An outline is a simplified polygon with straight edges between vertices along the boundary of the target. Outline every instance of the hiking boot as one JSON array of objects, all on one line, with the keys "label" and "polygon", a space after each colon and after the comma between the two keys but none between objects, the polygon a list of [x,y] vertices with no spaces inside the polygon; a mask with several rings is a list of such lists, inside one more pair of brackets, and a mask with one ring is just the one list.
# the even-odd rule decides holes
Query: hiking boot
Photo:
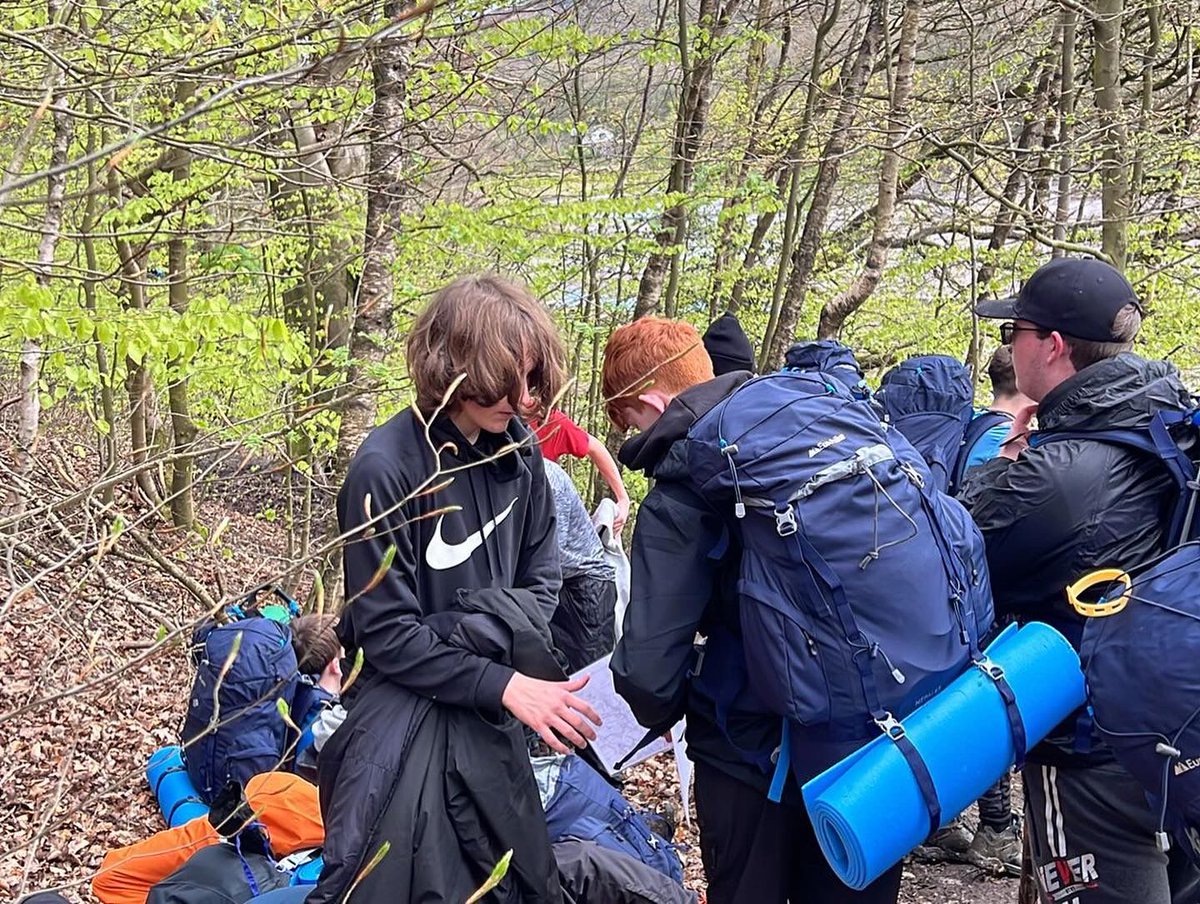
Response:
[{"label": "hiking boot", "polygon": [[985,825],[980,825],[966,853],[967,862],[993,873],[1010,877],[1018,877],[1021,873],[1022,849],[1020,826],[1015,819],[1007,829],[999,831]]},{"label": "hiking boot", "polygon": [[671,801],[665,801],[659,811],[643,811],[641,815],[648,828],[658,836],[669,842],[673,842],[677,828],[680,812],[678,805]]},{"label": "hiking boot", "polygon": [[937,831],[921,845],[913,851],[912,856],[921,862],[941,862],[946,861],[967,862],[967,853],[973,842],[972,834],[960,816],[947,826]]}]

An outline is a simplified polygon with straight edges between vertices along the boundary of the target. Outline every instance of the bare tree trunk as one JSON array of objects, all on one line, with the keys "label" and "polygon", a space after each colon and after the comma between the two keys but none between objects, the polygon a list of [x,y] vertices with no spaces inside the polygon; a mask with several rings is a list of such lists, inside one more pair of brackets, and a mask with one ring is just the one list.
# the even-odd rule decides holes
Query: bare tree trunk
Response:
[{"label": "bare tree trunk", "polygon": [[[1060,152],[1058,171],[1057,199],[1053,235],[1055,242],[1064,242],[1067,237],[1067,227],[1070,214],[1071,171],[1073,163],[1071,144],[1073,127],[1075,82],[1074,77],[1074,63],[1077,23],[1077,11],[1064,5],[1061,15],[1061,72],[1058,122],[1059,126],[1058,141]],[[1052,253],[1056,258],[1065,253],[1056,248]]]},{"label": "bare tree trunk", "polygon": [[1145,165],[1145,144],[1151,128],[1151,120],[1154,108],[1154,68],[1161,40],[1161,10],[1159,0],[1154,0],[1146,6],[1147,21],[1149,34],[1148,45],[1143,56],[1140,117],[1138,124],[1139,140],[1135,146],[1131,187],[1132,193],[1135,197],[1141,188]]},{"label": "bare tree trunk", "polygon": [[[367,207],[364,248],[364,261],[350,343],[351,362],[348,372],[346,391],[348,395],[342,414],[338,440],[337,468],[343,474],[352,454],[375,423],[377,400],[370,371],[385,358],[385,336],[391,324],[394,304],[392,266],[396,256],[395,236],[406,193],[404,166],[406,161],[403,133],[407,119],[405,84],[408,66],[407,51],[399,38],[391,37],[378,44],[372,63],[374,101],[369,118],[369,160],[367,172]],[[398,16],[409,3],[405,0],[388,0],[383,8],[388,19]]]},{"label": "bare tree trunk", "polygon": [[[152,417],[148,411],[152,403],[153,388],[144,358],[137,359],[127,354],[125,362],[126,368],[125,387],[129,402],[129,419],[132,464],[137,467],[135,482],[148,504],[158,508],[161,501],[150,470],[142,466],[147,462],[153,440]],[[122,279],[128,294],[128,306],[139,311],[146,308],[145,288],[145,274],[129,241],[117,235],[114,240],[121,266]],[[116,170],[110,168],[107,179],[108,190],[114,204],[121,205],[121,188]]]},{"label": "bare tree trunk", "polygon": [[839,77],[840,91],[839,107],[821,158],[809,208],[799,243],[792,257],[792,270],[775,329],[769,339],[764,341],[764,362],[767,367],[781,361],[787,346],[793,341],[793,333],[801,311],[840,171],[841,163],[882,36],[882,0],[873,0],[861,43],[856,52],[845,64]]},{"label": "bare tree trunk", "polygon": [[[798,135],[785,156],[785,162],[776,178],[776,192],[785,209],[785,237],[770,315],[771,323],[777,322],[786,261],[790,259],[794,237],[794,221],[797,210],[800,159],[807,146],[821,88],[820,77],[824,64],[825,41],[840,15],[841,0],[831,0],[832,6],[827,2],[825,15],[816,30],[805,103]],[[746,284],[747,274],[757,264],[762,245],[775,219],[776,211],[767,211],[759,216],[742,264],[741,273],[732,288],[728,310],[735,313],[740,306]],[[790,232],[787,227],[789,217],[793,222],[793,228]],[[766,345],[764,341],[762,354],[765,359]]]},{"label": "bare tree trunk", "polygon": [[[11,480],[4,509],[4,516],[16,516],[24,513],[28,500],[28,479],[33,469],[33,455],[38,437],[40,414],[39,378],[43,351],[37,340],[27,338],[23,341],[19,362],[19,400],[17,404],[17,428]],[[47,292],[54,277],[55,252],[61,233],[67,177],[65,172],[47,178],[47,199],[38,249],[36,283]],[[51,170],[66,163],[73,131],[73,118],[66,106],[66,95],[57,90],[62,72],[54,66],[52,112],[54,135],[50,158]],[[49,0],[49,22],[57,22],[61,12],[59,1]]]},{"label": "bare tree trunk", "polygon": [[[105,426],[100,430],[101,462],[103,466],[101,479],[106,480],[115,474],[118,466],[118,447],[116,435],[116,417],[108,350],[98,337],[94,341],[94,354],[99,380],[98,396],[100,413]],[[88,164],[87,196],[85,203],[84,219],[81,230],[87,270],[83,283],[85,304],[90,315],[95,318],[97,311],[96,284],[103,276],[99,268],[93,233],[97,220],[96,202],[99,186],[95,163]],[[113,487],[106,482],[101,492],[105,504],[113,504],[115,496]],[[94,128],[88,126],[87,153],[94,151]],[[88,113],[92,112],[93,100],[90,96],[87,100]]]},{"label": "bare tree trunk", "polygon": [[1102,191],[1102,249],[1117,269],[1124,270],[1127,254],[1127,229],[1130,204],[1127,159],[1127,139],[1120,98],[1122,21],[1124,14],[1124,0],[1096,0],[1093,21],[1095,48],[1093,74],[1103,147],[1100,171]]},{"label": "bare tree trunk", "polygon": [[[194,465],[192,449],[197,433],[190,411],[186,362],[177,359],[168,361],[168,390],[173,442],[173,453],[171,465],[170,508],[174,527],[188,531],[193,528],[195,514],[192,488]],[[186,204],[179,214],[179,221],[168,242],[168,295],[170,308],[179,316],[187,311],[189,290],[188,263],[188,243],[186,231]],[[190,152],[177,148],[175,164],[172,168],[172,179],[176,182],[186,181],[190,175]],[[189,89],[182,92],[185,96],[191,93]]]},{"label": "bare tree trunk", "polygon": [[902,157],[901,151],[909,129],[909,100],[913,82],[922,0],[907,0],[904,9],[898,48],[898,61],[888,122],[888,139],[881,166],[873,234],[866,255],[864,269],[847,290],[824,306],[819,321],[818,338],[829,338],[838,335],[847,317],[867,299],[877,286],[886,267],[897,194],[897,183]]},{"label": "bare tree trunk", "polygon": [[[773,11],[773,0],[759,0],[755,23],[756,36],[751,43],[747,54],[746,77],[746,113],[743,120],[747,136],[745,149],[735,167],[733,183],[726,191],[719,217],[719,234],[716,242],[712,281],[709,294],[709,321],[716,318],[728,268],[735,252],[734,233],[739,218],[729,213],[741,200],[752,162],[758,151],[762,115],[765,111],[758,98],[766,63],[766,31],[776,17]],[[786,11],[779,18],[786,24],[788,20]]]},{"label": "bare tree trunk", "polygon": [[[701,0],[699,15],[700,37],[690,49],[686,16],[686,0],[679,0],[679,41],[683,78],[673,141],[672,166],[667,192],[676,195],[686,195],[692,188],[696,159],[708,117],[713,72],[717,58],[717,48],[742,0],[729,0],[723,10],[716,12],[716,0]],[[654,312],[663,294],[663,283],[669,272],[670,277],[663,306],[668,315],[673,315],[680,263],[680,249],[686,239],[688,209],[682,197],[664,212],[656,238],[659,249],[650,255],[640,281],[634,311],[634,320]]]}]

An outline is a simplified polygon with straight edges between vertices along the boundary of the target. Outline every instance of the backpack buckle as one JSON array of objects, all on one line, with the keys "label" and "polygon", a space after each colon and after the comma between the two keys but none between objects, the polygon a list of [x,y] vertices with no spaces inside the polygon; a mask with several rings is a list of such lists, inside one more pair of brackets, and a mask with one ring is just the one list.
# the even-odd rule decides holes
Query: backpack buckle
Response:
[{"label": "backpack buckle", "polygon": [[907,462],[900,463],[900,471],[919,489],[925,488],[925,482],[924,478],[914,466]]},{"label": "backpack buckle", "polygon": [[985,655],[982,656],[973,663],[980,671],[993,681],[999,681],[1005,679],[1005,672],[1003,668]]},{"label": "backpack buckle", "polygon": [[905,737],[906,733],[905,729],[902,723],[898,720],[889,712],[885,712],[883,716],[874,720],[876,725],[893,741],[897,741]]},{"label": "backpack buckle", "polygon": [[781,537],[787,537],[797,533],[798,528],[793,507],[789,505],[788,507],[782,510],[776,509],[775,513],[777,534]]}]

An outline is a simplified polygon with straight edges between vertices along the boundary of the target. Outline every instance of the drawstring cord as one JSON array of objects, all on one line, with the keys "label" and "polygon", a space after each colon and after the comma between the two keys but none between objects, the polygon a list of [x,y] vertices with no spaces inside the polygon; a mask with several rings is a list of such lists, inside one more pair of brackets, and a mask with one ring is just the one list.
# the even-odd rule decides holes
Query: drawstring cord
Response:
[{"label": "drawstring cord", "polygon": [[742,520],[746,514],[746,508],[742,498],[741,490],[737,475],[737,471],[734,456],[738,450],[737,444],[729,444],[725,439],[720,439],[719,444],[721,451],[726,457],[729,469],[735,497],[735,517]]},{"label": "drawstring cord", "polygon": [[[871,481],[875,489],[875,517],[873,521],[873,538],[874,548],[859,562],[859,567],[862,571],[873,561],[878,559],[882,551],[906,542],[919,534],[918,526],[911,516],[892,498],[870,467],[863,467],[862,471]],[[910,525],[911,532],[906,536],[881,545],[879,535],[879,520],[880,507],[879,498],[881,494],[891,505]]]}]

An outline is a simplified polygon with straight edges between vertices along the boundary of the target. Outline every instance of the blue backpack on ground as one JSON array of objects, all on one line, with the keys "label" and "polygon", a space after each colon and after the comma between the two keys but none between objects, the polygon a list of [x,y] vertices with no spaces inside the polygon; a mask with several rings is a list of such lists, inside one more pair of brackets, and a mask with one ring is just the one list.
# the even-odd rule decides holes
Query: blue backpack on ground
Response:
[{"label": "blue backpack on ground", "polygon": [[970,450],[963,441],[974,416],[974,390],[968,369],[956,359],[941,355],[928,355],[909,358],[886,373],[875,396],[889,423],[901,432],[921,455],[933,475],[935,487],[944,492],[955,492]]},{"label": "blue backpack on ground", "polygon": [[836,340],[826,339],[799,342],[792,345],[785,353],[785,369],[810,373],[824,373],[837,378],[858,400],[869,401],[873,396],[854,353],[848,346]]},{"label": "blue backpack on ground", "polygon": [[[826,741],[865,741],[880,729],[889,735],[912,765],[933,817],[938,806],[930,777],[899,721],[957,677],[971,661],[983,661],[978,642],[992,627],[994,613],[982,538],[965,509],[935,488],[925,463],[903,436],[887,428],[847,390],[821,375],[784,371],[750,380],[701,418],[689,432],[688,465],[699,493],[720,511],[728,511],[742,547],[738,586],[742,637],[750,686],[767,708],[785,719],[772,790],[774,800],[783,792],[793,735],[799,744],[807,732]],[[1024,755],[1023,730],[1008,690],[1018,760]],[[1003,674],[991,675],[1005,694]]]},{"label": "blue backpack on ground", "polygon": [[632,857],[679,883],[683,882],[682,866],[673,845],[652,831],[638,811],[598,772],[577,756],[568,756],[563,760],[554,791],[544,807],[550,842],[572,839],[591,841],[603,847]]},{"label": "blue backpack on ground", "polygon": [[208,805],[231,778],[244,785],[252,776],[279,767],[289,747],[289,731],[276,706],[280,698],[292,709],[299,675],[289,627],[280,621],[257,614],[221,624],[205,621],[194,632],[192,655],[197,671],[190,696],[182,736],[187,772],[200,798]]}]

